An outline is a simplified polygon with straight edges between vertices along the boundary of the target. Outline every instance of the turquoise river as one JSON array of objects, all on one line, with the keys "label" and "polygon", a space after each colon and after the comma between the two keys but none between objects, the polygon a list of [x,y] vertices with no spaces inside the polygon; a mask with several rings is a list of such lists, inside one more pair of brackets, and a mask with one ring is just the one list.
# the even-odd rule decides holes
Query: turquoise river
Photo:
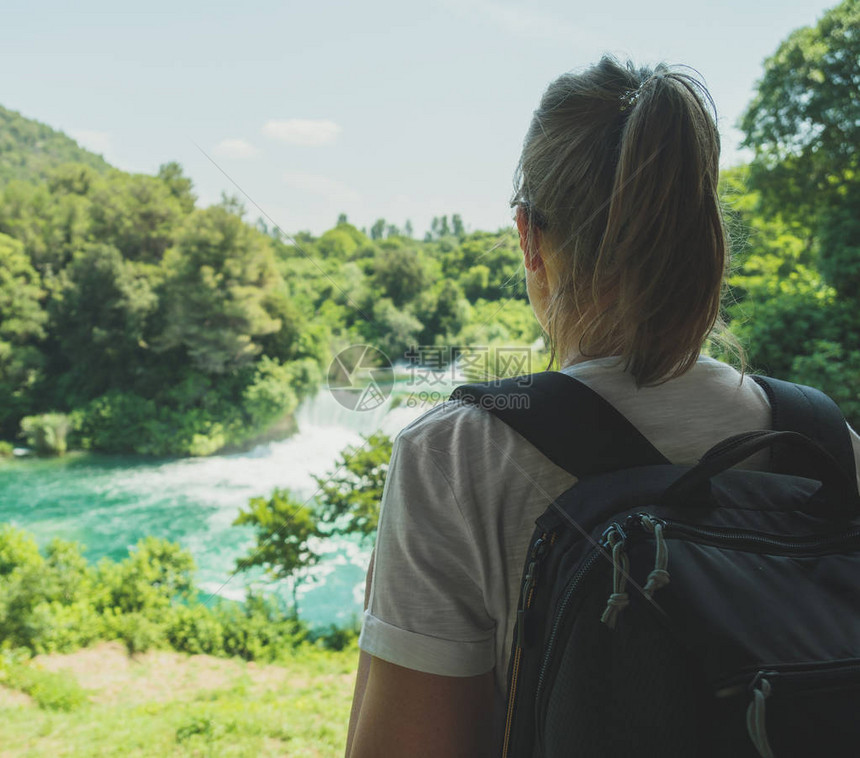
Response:
[{"label": "turquoise river", "polygon": [[[105,556],[119,561],[142,536],[153,535],[175,541],[191,552],[197,564],[197,583],[204,598],[222,597],[241,601],[250,583],[285,597],[291,596],[288,581],[273,585],[252,575],[234,573],[236,562],[255,544],[252,530],[231,525],[250,497],[269,494],[275,487],[286,488],[304,500],[317,490],[312,476],[326,474],[342,449],[379,429],[393,435],[428,407],[426,403],[406,402],[400,392],[400,404],[392,410],[391,398],[375,410],[360,412],[346,410],[324,388],[297,411],[298,431],[289,438],[264,444],[244,453],[193,459],[152,460],[126,456],[72,455],[62,459],[20,459],[0,463],[0,522],[8,522],[34,533],[41,547],[55,536],[84,544],[87,558],[94,562]],[[360,616],[364,577],[369,559],[369,547],[345,540],[333,540],[323,546],[325,558],[297,588],[300,616],[313,625],[348,624]]]}]

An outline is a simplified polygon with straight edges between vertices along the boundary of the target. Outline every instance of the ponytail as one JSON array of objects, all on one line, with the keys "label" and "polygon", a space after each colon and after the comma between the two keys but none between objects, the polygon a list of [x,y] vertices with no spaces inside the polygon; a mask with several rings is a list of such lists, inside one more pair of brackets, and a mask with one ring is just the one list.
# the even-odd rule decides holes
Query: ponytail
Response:
[{"label": "ponytail", "polygon": [[662,382],[685,373],[695,362],[708,334],[722,327],[719,317],[723,281],[728,262],[728,245],[718,197],[719,139],[709,93],[693,76],[659,65],[654,71],[619,65],[614,59],[606,58],[583,74],[563,76],[550,85],[533,120],[521,158],[514,201],[541,220],[543,236],[549,241],[561,281],[548,308],[548,330],[553,352],[571,348],[584,357],[620,355],[640,386]]}]

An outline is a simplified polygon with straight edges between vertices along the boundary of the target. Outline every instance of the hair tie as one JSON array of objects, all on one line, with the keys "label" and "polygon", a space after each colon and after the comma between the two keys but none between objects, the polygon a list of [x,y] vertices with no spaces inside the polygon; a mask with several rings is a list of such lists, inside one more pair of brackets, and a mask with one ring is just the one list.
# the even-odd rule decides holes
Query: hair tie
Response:
[{"label": "hair tie", "polygon": [[620,111],[623,112],[634,107],[643,91],[649,84],[665,77],[663,71],[657,71],[652,74],[641,82],[635,89],[628,90],[621,94],[620,99]]},{"label": "hair tie", "polygon": [[624,112],[634,107],[641,93],[642,86],[641,84],[638,88],[625,91],[620,97],[620,111]]}]

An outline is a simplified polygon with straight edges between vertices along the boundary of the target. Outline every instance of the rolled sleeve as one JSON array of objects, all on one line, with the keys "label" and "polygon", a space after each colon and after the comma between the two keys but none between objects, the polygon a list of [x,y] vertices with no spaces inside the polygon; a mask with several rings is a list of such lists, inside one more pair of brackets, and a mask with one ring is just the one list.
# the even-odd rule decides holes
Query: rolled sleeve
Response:
[{"label": "rolled sleeve", "polygon": [[494,665],[494,641],[492,635],[482,640],[467,642],[443,639],[401,629],[385,622],[365,611],[359,643],[360,648],[371,655],[414,670],[445,676],[475,676],[491,670]]}]

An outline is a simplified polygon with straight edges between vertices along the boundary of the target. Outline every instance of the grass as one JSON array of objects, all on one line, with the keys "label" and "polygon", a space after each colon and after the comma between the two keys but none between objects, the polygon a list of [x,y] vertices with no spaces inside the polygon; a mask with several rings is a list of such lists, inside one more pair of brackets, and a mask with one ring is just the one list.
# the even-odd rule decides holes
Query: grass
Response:
[{"label": "grass", "polygon": [[[40,656],[30,663],[15,665],[31,667],[31,672],[18,672],[0,685],[0,757],[9,758],[28,756],[124,756],[170,756],[229,757],[286,756],[301,758],[325,758],[343,755],[357,654],[355,646],[341,653],[304,647],[285,663],[261,665],[234,659],[156,651],[130,657],[119,643],[105,643],[67,655]],[[22,693],[27,682],[41,682],[42,701]],[[52,697],[62,705],[54,707]]]}]

